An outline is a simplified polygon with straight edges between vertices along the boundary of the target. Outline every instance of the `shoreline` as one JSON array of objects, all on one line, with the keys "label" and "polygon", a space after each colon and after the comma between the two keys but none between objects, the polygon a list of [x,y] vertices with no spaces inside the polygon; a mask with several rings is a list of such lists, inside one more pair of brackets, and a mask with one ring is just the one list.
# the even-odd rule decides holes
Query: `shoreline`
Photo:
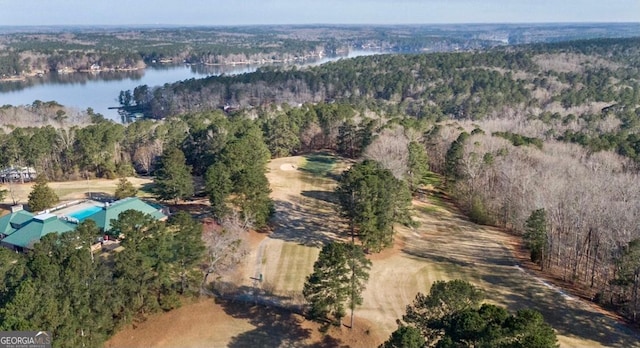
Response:
[{"label": "shoreline", "polygon": [[[82,69],[78,70],[70,69],[63,69],[54,72],[60,75],[66,75],[79,73],[86,74],[108,72],[127,72],[138,71],[146,69],[146,67],[142,67],[140,68],[119,68],[97,69]],[[16,75],[7,77],[0,77],[0,83],[5,82],[23,82],[33,78],[44,77],[48,75],[51,75],[52,71],[47,72],[29,73],[20,75]]]}]

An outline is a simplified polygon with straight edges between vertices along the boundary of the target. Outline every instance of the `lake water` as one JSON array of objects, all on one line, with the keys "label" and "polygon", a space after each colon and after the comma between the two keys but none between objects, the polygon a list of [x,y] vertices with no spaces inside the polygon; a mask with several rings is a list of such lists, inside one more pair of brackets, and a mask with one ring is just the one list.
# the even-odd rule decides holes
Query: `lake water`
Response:
[{"label": "lake water", "polygon": [[[107,118],[120,122],[121,118],[115,110],[109,110],[108,107],[119,106],[117,99],[121,90],[131,90],[140,85],[159,86],[181,80],[226,74],[231,75],[253,72],[262,65],[213,66],[195,65],[156,65],[139,71],[61,74],[52,73],[42,77],[16,82],[0,82],[0,105],[31,105],[35,100],[48,101],[55,101],[63,105],[81,110],[85,110],[90,107],[97,113],[101,113]],[[382,52],[362,51],[351,51],[347,56],[331,57],[305,61],[294,65],[301,66],[317,65],[344,58],[350,58],[367,55],[379,54]]]}]

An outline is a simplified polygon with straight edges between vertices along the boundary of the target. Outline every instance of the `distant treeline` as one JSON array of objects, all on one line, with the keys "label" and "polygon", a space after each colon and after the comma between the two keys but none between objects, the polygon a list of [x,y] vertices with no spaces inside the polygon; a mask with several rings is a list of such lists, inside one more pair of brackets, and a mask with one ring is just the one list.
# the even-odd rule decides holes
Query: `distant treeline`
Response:
[{"label": "distant treeline", "polygon": [[535,42],[551,42],[600,37],[629,37],[638,32],[639,25],[631,23],[616,24],[583,24],[576,25],[558,24],[536,25],[525,27],[517,25],[444,25],[346,26],[332,25],[235,27],[149,28],[59,28],[35,30],[9,30],[0,35],[0,45],[5,48],[0,54],[0,78],[12,76],[31,75],[60,70],[68,71],[97,69],[106,70],[128,70],[141,68],[146,64],[161,62],[204,64],[261,63],[288,61],[313,56],[343,54],[352,49],[407,53],[466,51],[480,50],[498,46],[523,44]]}]

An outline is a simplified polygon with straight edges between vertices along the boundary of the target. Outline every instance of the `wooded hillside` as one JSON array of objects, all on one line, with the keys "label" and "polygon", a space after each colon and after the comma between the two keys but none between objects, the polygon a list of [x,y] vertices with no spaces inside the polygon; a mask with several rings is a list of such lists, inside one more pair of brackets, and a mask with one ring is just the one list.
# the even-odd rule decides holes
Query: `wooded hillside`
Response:
[{"label": "wooded hillside", "polygon": [[[579,288],[589,297],[624,313],[630,320],[636,320],[640,305],[640,260],[638,256],[640,193],[638,170],[640,144],[640,39],[604,39],[493,50],[489,52],[374,56],[346,60],[307,69],[285,69],[265,68],[255,73],[185,81],[155,89],[140,87],[132,92],[133,101],[165,121],[142,120],[126,126],[94,118],[95,123],[85,127],[61,128],[17,128],[0,136],[0,165],[32,165],[50,178],[61,179],[82,176],[113,176],[132,172],[153,173],[165,149],[179,148],[193,176],[205,176],[214,207],[232,203],[266,224],[270,210],[269,201],[256,192],[267,192],[262,171],[269,154],[272,158],[329,149],[345,157],[360,159],[362,155],[380,162],[415,189],[420,180],[414,176],[416,147],[426,151],[431,170],[446,176],[446,189],[474,222],[501,226],[522,237],[530,249],[533,262]],[[242,107],[230,115],[216,109],[224,103]],[[207,171],[216,166],[230,169]],[[238,165],[248,161],[256,167]]]}]

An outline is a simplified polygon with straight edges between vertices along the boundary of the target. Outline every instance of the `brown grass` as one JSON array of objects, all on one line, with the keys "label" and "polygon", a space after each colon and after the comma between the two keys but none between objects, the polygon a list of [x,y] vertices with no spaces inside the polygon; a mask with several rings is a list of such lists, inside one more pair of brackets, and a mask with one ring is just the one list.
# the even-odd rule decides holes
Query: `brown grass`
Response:
[{"label": "brown grass", "polygon": [[[111,180],[103,179],[94,179],[92,180],[83,180],[60,182],[51,182],[48,184],[56,193],[61,201],[87,198],[91,195],[113,195],[120,179]],[[13,191],[13,196],[19,204],[26,204],[28,200],[28,196],[34,183],[29,183],[21,184],[17,183],[15,184],[0,184],[0,190],[4,189]],[[128,179],[135,187],[140,188],[144,185],[152,182],[151,178],[143,178],[129,177]],[[13,204],[12,196],[9,192],[2,203],[8,205]],[[137,195],[143,196],[147,193],[139,191]]]},{"label": "brown grass", "polygon": [[[512,311],[524,308],[533,308],[542,312],[545,318],[557,331],[562,347],[627,347],[640,346],[636,333],[584,302],[543,281],[533,273],[518,266],[521,262],[512,252],[517,245],[512,237],[496,229],[477,225],[466,220],[446,198],[432,199],[427,195],[424,201],[414,201],[419,228],[398,228],[394,247],[371,257],[373,263],[362,306],[356,310],[356,329],[332,328],[327,335],[320,334],[318,325],[286,311],[238,304],[215,304],[210,300],[204,300],[172,312],[154,317],[134,330],[130,328],[118,333],[109,343],[108,347],[125,346],[191,347],[204,346],[299,346],[334,347],[338,346],[373,347],[383,342],[396,327],[395,320],[401,317],[418,292],[427,292],[435,280],[465,279],[484,289],[489,302],[506,306]],[[318,177],[303,171],[304,159],[299,156],[274,160],[269,165],[269,174],[276,211],[272,233],[268,235],[252,233],[250,238],[251,252],[242,268],[239,285],[251,287],[256,284],[249,278],[264,273],[264,282],[259,285],[282,301],[300,295],[305,276],[310,273],[320,246],[327,241],[344,238],[345,225],[335,210],[330,192],[336,185],[331,177]],[[348,163],[339,162],[333,172],[341,171]]]},{"label": "brown grass", "polygon": [[211,299],[204,299],[173,311],[153,316],[146,321],[135,326],[130,325],[119,332],[104,345],[108,348],[124,347],[135,348],[154,347],[158,348],[173,347],[187,348],[196,347],[325,347],[329,348],[340,347],[360,347],[364,348],[375,347],[382,339],[374,334],[371,323],[360,319],[355,322],[353,330],[343,327],[331,326],[326,334],[320,332],[320,324],[306,320],[299,315],[278,309],[230,302],[217,303]]}]

